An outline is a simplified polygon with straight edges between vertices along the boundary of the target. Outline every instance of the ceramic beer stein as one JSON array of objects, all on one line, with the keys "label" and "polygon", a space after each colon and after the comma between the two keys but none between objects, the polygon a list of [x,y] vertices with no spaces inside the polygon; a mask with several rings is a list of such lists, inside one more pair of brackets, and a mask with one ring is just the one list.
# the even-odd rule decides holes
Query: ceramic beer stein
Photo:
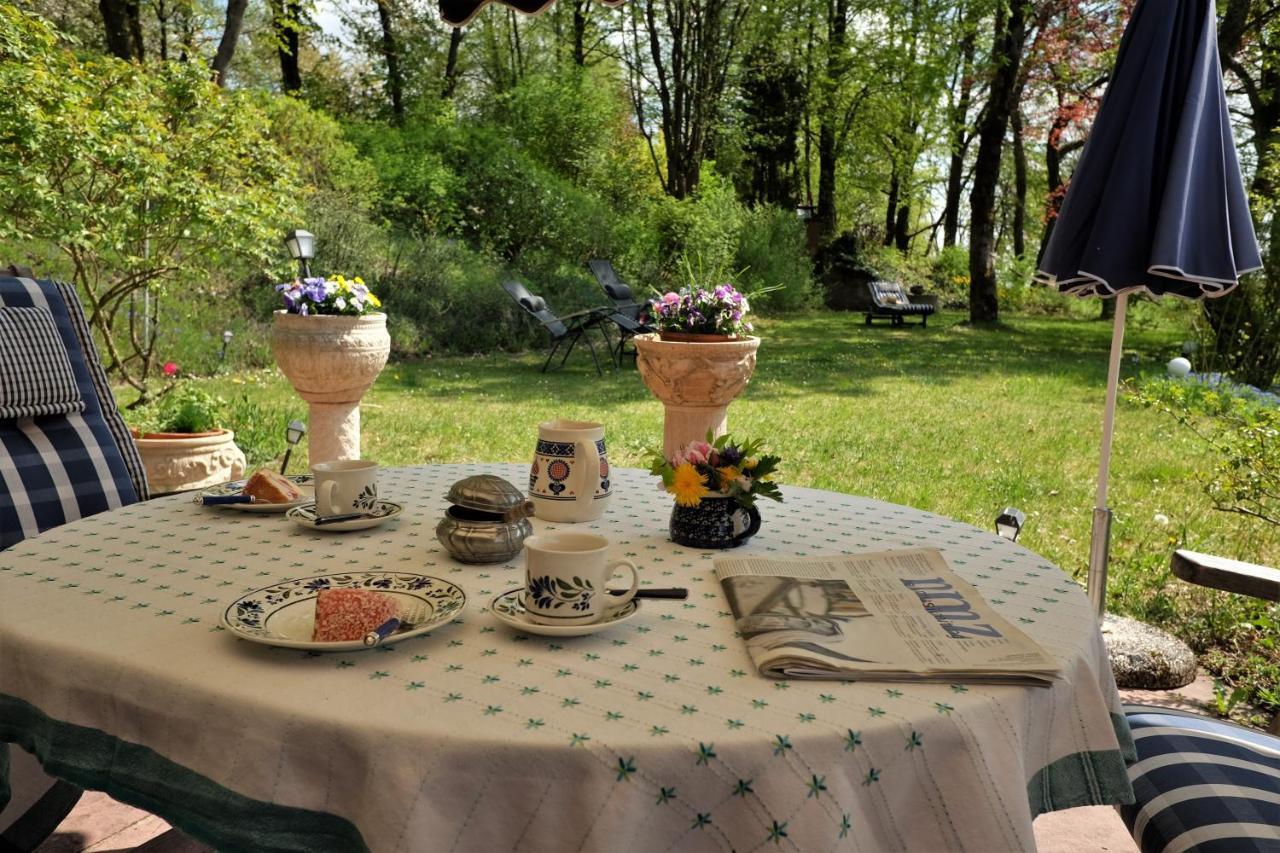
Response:
[{"label": "ceramic beer stein", "polygon": [[558,419],[540,424],[535,456],[530,471],[529,495],[535,505],[537,518],[554,522],[584,522],[600,518],[607,509],[611,493],[611,487],[602,423]]}]

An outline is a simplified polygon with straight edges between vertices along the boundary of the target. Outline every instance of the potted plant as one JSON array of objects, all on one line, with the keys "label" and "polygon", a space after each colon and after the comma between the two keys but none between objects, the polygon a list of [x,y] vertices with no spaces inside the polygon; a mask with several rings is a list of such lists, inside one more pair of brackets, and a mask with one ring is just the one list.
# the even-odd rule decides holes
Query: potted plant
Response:
[{"label": "potted plant", "polygon": [[661,477],[665,488],[675,499],[669,527],[671,540],[695,548],[732,548],[744,544],[759,530],[762,521],[754,502],[762,496],[779,502],[783,499],[778,486],[771,479],[781,458],[766,453],[760,440],[738,441],[726,434],[717,438],[708,434],[705,441],[694,441],[671,456],[654,451],[649,471]]},{"label": "potted plant", "polygon": [[[150,490],[155,495],[206,487],[240,478],[245,471],[246,461],[244,454],[234,443],[234,432],[221,426],[225,402],[189,382],[182,382],[144,411],[132,433],[144,466]],[[176,376],[176,366],[171,362],[165,365],[165,375]]]},{"label": "potted plant", "polygon": [[751,335],[753,328],[747,317],[750,310],[748,299],[727,282],[712,288],[687,287],[653,299],[650,308],[650,322],[658,331],[635,337],[638,370],[647,387],[665,405],[663,453],[670,457],[710,432],[715,437],[727,432],[727,406],[744,390],[754,371],[759,338]]},{"label": "potted plant", "polygon": [[312,277],[276,286],[284,301],[284,308],[275,312],[270,339],[273,354],[280,368],[300,396],[309,403],[309,458],[313,462],[360,458],[360,425],[359,402],[387,363],[390,347],[385,314],[377,310],[382,304],[359,277],[348,280],[340,275],[328,278]]}]

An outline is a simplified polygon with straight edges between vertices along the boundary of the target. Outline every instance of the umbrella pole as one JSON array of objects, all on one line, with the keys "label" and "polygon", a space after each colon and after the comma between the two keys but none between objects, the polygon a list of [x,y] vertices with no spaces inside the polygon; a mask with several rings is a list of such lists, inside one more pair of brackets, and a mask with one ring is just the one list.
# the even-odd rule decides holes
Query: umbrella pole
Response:
[{"label": "umbrella pole", "polygon": [[1110,532],[1112,514],[1107,505],[1107,495],[1116,399],[1117,398],[1128,298],[1128,292],[1122,292],[1117,297],[1110,357],[1095,505],[1089,555],[1088,594],[1096,615],[1104,616],[1105,608]]}]

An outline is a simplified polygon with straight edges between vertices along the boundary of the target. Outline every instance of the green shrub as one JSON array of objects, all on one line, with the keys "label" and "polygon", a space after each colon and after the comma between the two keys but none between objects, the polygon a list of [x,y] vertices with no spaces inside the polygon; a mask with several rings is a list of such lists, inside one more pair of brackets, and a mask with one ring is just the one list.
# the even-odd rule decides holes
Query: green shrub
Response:
[{"label": "green shrub", "polygon": [[[753,308],[762,312],[803,310],[817,304],[817,292],[813,278],[813,265],[807,253],[804,226],[792,211],[772,206],[760,206],[746,212],[737,236],[737,249],[734,262],[741,291],[751,297]],[[765,294],[760,291],[776,288]]]},{"label": "green shrub", "polygon": [[132,425],[143,432],[190,433],[210,432],[223,427],[226,417],[226,401],[205,391],[195,382],[179,381],[177,385],[150,404],[131,416]]}]

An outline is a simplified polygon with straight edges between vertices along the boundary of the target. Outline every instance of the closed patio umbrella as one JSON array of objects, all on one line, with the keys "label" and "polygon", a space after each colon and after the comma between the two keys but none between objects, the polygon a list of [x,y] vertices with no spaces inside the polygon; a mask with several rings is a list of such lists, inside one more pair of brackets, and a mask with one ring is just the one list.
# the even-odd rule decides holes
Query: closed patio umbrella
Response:
[{"label": "closed patio umbrella", "polygon": [[[491,0],[438,0],[442,19],[451,26],[460,27],[470,22],[475,15],[488,4]],[[553,0],[493,0],[528,15],[541,14],[552,4]],[[626,0],[597,0],[603,5],[613,7],[621,5]]]},{"label": "closed patio umbrella", "polygon": [[1111,513],[1106,503],[1116,394],[1128,297],[1134,291],[1196,299],[1223,296],[1237,284],[1240,276],[1262,266],[1232,135],[1217,46],[1213,0],[1139,0],[1123,35],[1112,77],[1039,265],[1039,279],[1067,293],[1117,299],[1111,350],[1088,574],[1088,593],[1100,616],[1104,610]]}]

